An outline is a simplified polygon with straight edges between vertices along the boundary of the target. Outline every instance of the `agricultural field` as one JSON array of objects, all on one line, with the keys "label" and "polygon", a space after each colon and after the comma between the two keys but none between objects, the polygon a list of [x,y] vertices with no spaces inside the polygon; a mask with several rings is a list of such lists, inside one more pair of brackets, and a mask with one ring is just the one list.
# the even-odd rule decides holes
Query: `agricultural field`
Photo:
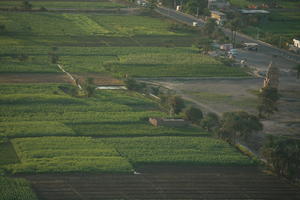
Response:
[{"label": "agricultural field", "polygon": [[[58,73],[59,70],[56,65],[52,63],[50,55],[54,54],[58,56],[58,62],[63,65],[68,72],[75,73],[103,73],[107,72],[117,77],[124,77],[125,74],[136,77],[146,77],[185,76],[206,77],[215,76],[220,77],[237,76],[242,77],[247,75],[242,69],[225,66],[213,58],[207,56],[199,55],[197,48],[191,46],[196,42],[197,31],[188,29],[186,31],[184,27],[173,29],[174,23],[154,17],[139,15],[125,15],[127,16],[68,13],[34,13],[18,12],[16,13],[4,12],[0,14],[0,23],[5,26],[5,35],[0,41],[6,44],[4,49],[0,50],[3,62],[0,66],[0,72],[54,73]],[[11,41],[14,45],[8,45]]]},{"label": "agricultural field", "polygon": [[251,160],[237,151],[224,141],[206,137],[180,137],[175,136],[171,137],[147,137],[125,138],[99,138],[95,139],[88,137],[46,137],[22,138],[12,139],[11,141],[21,162],[19,163],[10,165],[6,165],[5,169],[15,173],[76,172],[132,172],[134,168],[130,165],[136,166],[143,164],[177,164],[194,165],[227,166],[237,166],[239,165],[248,166],[253,164]]},{"label": "agricultural field", "polygon": [[63,92],[73,87],[66,84],[28,84],[24,85],[16,84],[1,84],[0,89],[1,96],[0,99],[1,120],[0,127],[0,136],[12,138],[17,137],[44,136],[125,136],[184,135],[206,135],[207,133],[193,126],[183,128],[161,127],[153,127],[148,122],[148,117],[153,117],[166,116],[166,114],[160,111],[156,102],[149,99],[137,93],[125,91],[97,91],[95,97],[89,98],[84,98],[74,97]]},{"label": "agricultural field", "polygon": [[0,200],[11,200],[9,199],[18,200],[38,200],[37,196],[33,192],[29,183],[29,182],[24,179],[20,179],[1,177],[0,175]]},{"label": "agricultural field", "polygon": [[[99,1],[101,2],[93,1],[87,2],[81,1],[83,2],[77,1],[30,1],[31,6],[32,4],[32,9],[38,9],[42,8],[51,9],[80,9],[84,10],[91,9],[91,10],[98,9],[117,8],[120,8],[125,7],[124,5],[107,1]],[[18,8],[22,8],[22,1],[1,1],[0,4],[0,8],[6,8],[11,9]]]}]

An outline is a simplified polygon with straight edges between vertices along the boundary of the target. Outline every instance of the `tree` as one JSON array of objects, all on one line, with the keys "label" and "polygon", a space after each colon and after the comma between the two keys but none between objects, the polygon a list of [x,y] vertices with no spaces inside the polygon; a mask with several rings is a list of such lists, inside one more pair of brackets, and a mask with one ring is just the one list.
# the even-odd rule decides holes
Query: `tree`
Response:
[{"label": "tree", "polygon": [[215,31],[217,27],[216,20],[211,18],[209,18],[204,26],[203,30],[204,32],[205,33],[209,35],[211,35],[214,31],[215,33]]},{"label": "tree", "polygon": [[4,26],[6,25],[0,24],[0,34],[4,32],[6,27]]},{"label": "tree", "polygon": [[255,131],[261,131],[263,127],[258,118],[255,116],[243,111],[239,111],[235,112],[227,112],[223,114],[220,125],[219,134],[220,137],[226,139],[230,142],[232,143],[236,143],[237,139],[242,139],[247,140],[248,136]]},{"label": "tree", "polygon": [[169,110],[170,115],[177,114],[179,114],[185,106],[184,100],[181,97],[177,96],[172,96],[168,98],[168,102]]},{"label": "tree", "polygon": [[93,83],[93,78],[90,78],[90,77],[86,79],[83,85],[83,87],[85,94],[87,97],[91,97],[94,96],[95,92],[95,88],[96,88]]},{"label": "tree", "polygon": [[196,14],[200,15],[204,13],[205,8],[207,8],[207,0],[188,0],[183,7],[185,8],[184,10],[190,14],[196,15],[194,14]]},{"label": "tree", "polygon": [[203,38],[203,39],[199,41],[198,46],[199,52],[203,54],[207,54],[212,48],[212,41],[208,38]]},{"label": "tree", "polygon": [[195,124],[200,122],[203,117],[203,114],[201,110],[197,108],[190,106],[192,107],[187,108],[184,113],[184,118],[187,120],[191,121],[192,123],[196,123]]},{"label": "tree", "polygon": [[185,107],[185,105],[183,99],[181,97],[174,95],[161,95],[160,98],[160,105],[167,110],[168,110],[169,114],[171,115],[180,113]]},{"label": "tree", "polygon": [[240,30],[243,25],[242,19],[241,16],[237,16],[231,20],[228,24],[228,25],[231,30],[231,38],[233,46],[235,47],[236,39],[236,35],[238,30]]},{"label": "tree", "polygon": [[135,79],[131,78],[127,78],[124,82],[128,90],[131,90],[139,92],[143,92],[145,90],[146,86],[146,84],[144,83],[138,83]]},{"label": "tree", "polygon": [[219,116],[214,113],[209,113],[202,119],[200,124],[202,128],[206,129],[207,131],[211,131],[216,128],[218,128],[220,122],[219,121]]},{"label": "tree", "polygon": [[265,144],[262,151],[263,155],[272,166],[274,170],[278,175],[283,176],[291,180],[293,180],[298,179],[296,178],[300,176],[300,142],[299,140],[280,137],[269,136],[266,143]]},{"label": "tree", "polygon": [[32,5],[29,1],[25,0],[22,2],[21,8],[25,10],[31,10],[32,9]]},{"label": "tree", "polygon": [[277,104],[278,99],[279,101],[279,96],[278,91],[276,88],[268,87],[264,87],[266,88],[262,88],[261,92],[258,94],[259,100],[259,104],[257,108],[258,108],[259,116],[261,118],[266,116],[270,116],[272,114],[276,111],[278,111]]},{"label": "tree", "polygon": [[155,9],[157,7],[156,3],[157,5],[157,0],[149,0],[148,3],[148,8],[151,10]]},{"label": "tree", "polygon": [[294,68],[297,72],[297,79],[299,79],[300,77],[300,64],[299,64]]}]

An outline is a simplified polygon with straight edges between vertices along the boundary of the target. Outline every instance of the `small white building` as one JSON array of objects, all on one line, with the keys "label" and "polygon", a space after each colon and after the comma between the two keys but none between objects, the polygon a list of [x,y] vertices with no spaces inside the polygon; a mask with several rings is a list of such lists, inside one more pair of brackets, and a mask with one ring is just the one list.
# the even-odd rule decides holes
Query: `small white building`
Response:
[{"label": "small white building", "polygon": [[293,41],[293,45],[298,48],[300,48],[300,39],[298,39],[294,38]]}]

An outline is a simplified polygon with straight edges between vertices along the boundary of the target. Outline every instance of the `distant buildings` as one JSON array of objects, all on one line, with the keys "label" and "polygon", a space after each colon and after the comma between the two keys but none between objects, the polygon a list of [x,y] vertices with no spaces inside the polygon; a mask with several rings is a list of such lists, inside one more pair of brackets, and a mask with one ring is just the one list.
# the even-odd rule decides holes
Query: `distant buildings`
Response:
[{"label": "distant buildings", "polygon": [[218,11],[211,11],[211,18],[215,19],[217,24],[222,25],[225,23],[226,19],[226,14],[223,13]]},{"label": "distant buildings", "polygon": [[300,39],[296,38],[295,39],[294,37],[293,42],[294,47],[300,48]]},{"label": "distant buildings", "polygon": [[224,9],[230,7],[230,5],[228,1],[226,0],[208,0],[208,8],[211,9]]}]

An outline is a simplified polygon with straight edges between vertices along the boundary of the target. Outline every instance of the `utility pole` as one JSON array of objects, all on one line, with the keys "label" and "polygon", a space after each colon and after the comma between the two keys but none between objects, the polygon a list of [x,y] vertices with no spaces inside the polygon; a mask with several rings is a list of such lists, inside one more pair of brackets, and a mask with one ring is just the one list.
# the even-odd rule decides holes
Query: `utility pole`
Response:
[{"label": "utility pole", "polygon": [[259,30],[260,29],[256,28],[257,30],[256,39],[259,40]]},{"label": "utility pole", "polygon": [[197,7],[197,19],[199,16],[199,7]]}]

